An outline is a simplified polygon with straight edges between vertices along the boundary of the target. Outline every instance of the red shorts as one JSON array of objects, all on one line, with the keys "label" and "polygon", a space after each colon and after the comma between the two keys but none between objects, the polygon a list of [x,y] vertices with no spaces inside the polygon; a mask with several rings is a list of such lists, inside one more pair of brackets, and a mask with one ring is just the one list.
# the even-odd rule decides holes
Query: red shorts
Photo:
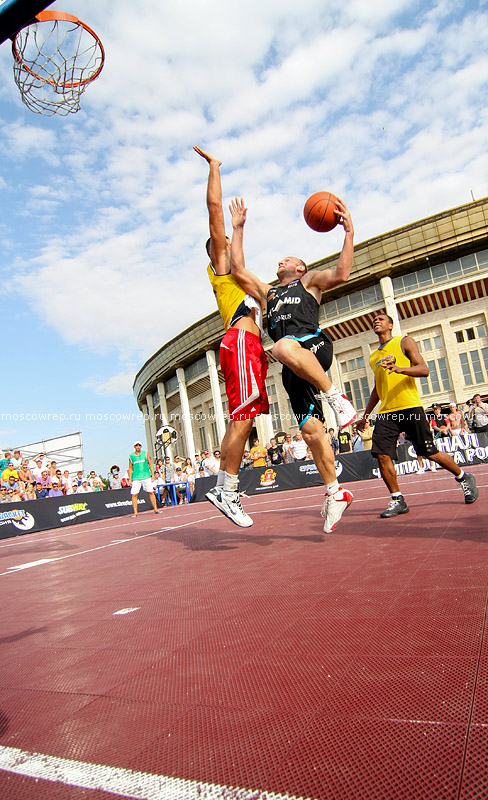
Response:
[{"label": "red shorts", "polygon": [[267,360],[259,337],[251,332],[237,328],[229,328],[220,344],[220,362],[225,381],[227,395],[229,403],[229,416],[231,420],[249,419],[263,413],[269,413],[269,404],[267,396],[265,382],[267,371]]}]

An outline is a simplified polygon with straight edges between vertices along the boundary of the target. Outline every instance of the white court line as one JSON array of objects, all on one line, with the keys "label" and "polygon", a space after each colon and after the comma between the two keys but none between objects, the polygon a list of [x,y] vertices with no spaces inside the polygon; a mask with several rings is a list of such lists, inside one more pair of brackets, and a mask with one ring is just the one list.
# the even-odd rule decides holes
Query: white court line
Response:
[{"label": "white court line", "polygon": [[[104,545],[100,545],[96,547],[66,555],[10,567],[4,572],[0,572],[0,577],[7,575],[14,574],[20,570],[80,556],[86,554],[136,541],[140,541],[158,534],[173,530],[177,530],[198,524],[221,518],[220,514],[198,519],[193,519],[180,525],[170,526],[145,534],[137,536],[124,540],[116,540]],[[321,502],[302,506],[281,507],[264,510],[254,510],[252,514],[282,513],[288,511],[308,510],[321,506]],[[432,494],[439,495],[443,493],[452,494],[452,487],[445,489],[434,489],[408,493],[408,497],[424,496]],[[379,497],[373,497],[369,495],[363,498],[355,498],[353,507],[360,503],[368,503],[374,500],[384,499],[384,493]],[[252,535],[251,530],[247,529],[247,535]],[[277,498],[271,502],[279,502],[279,498]],[[485,488],[482,484],[477,488]],[[241,533],[245,532],[241,529]]]},{"label": "white court line", "polygon": [[0,769],[15,774],[77,787],[108,792],[124,797],[140,800],[304,800],[299,798],[267,791],[254,790],[169,777],[51,756],[22,750],[18,748],[0,746]]}]

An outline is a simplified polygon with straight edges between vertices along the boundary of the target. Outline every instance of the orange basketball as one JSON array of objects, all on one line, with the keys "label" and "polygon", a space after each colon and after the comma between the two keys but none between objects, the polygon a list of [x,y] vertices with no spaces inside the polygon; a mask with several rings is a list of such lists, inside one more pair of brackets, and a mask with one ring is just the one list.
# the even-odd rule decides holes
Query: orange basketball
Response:
[{"label": "orange basketball", "polygon": [[338,223],[340,216],[334,213],[337,199],[335,195],[326,191],[319,191],[310,196],[306,202],[304,208],[304,217],[307,225],[315,231],[320,232],[327,232],[332,230]]}]

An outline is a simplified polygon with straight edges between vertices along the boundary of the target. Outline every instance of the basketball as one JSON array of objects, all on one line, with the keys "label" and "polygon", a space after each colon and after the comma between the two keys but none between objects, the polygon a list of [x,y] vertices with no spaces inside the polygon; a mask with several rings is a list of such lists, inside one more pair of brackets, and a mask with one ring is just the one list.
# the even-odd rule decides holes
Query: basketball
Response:
[{"label": "basketball", "polygon": [[315,231],[320,232],[327,232],[332,230],[338,223],[340,216],[334,213],[337,199],[335,195],[326,191],[319,191],[310,196],[306,202],[304,208],[304,217],[308,226]]}]

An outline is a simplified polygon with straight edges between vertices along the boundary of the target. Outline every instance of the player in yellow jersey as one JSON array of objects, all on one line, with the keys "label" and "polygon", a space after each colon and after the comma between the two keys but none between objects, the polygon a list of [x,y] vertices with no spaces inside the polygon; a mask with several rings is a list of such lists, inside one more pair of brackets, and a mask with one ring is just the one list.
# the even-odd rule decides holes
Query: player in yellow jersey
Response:
[{"label": "player in yellow jersey", "polygon": [[231,274],[230,259],[230,242],[225,232],[220,173],[221,162],[196,146],[194,150],[207,161],[209,168],[207,188],[207,204],[209,215],[210,237],[206,245],[210,261],[207,271],[226,330],[220,349],[220,364],[224,376],[229,405],[229,422],[221,447],[220,467],[216,486],[206,494],[207,499],[236,524],[242,527],[250,527],[254,522],[244,511],[240,502],[238,487],[238,474],[244,449],[252,427],[252,419],[262,413],[270,413],[265,384],[267,361],[261,342],[262,328],[262,310],[260,302],[243,290]]},{"label": "player in yellow jersey", "polygon": [[397,476],[393,462],[396,458],[396,447],[399,433],[404,432],[413,444],[417,455],[435,462],[453,474],[463,490],[465,503],[470,504],[476,501],[478,493],[474,476],[463,471],[449,454],[437,450],[431,429],[421,402],[415,379],[429,374],[429,369],[421,355],[414,339],[409,336],[392,336],[393,319],[385,313],[379,313],[374,317],[373,328],[379,339],[378,348],[370,355],[370,364],[375,376],[375,384],[362,419],[357,424],[358,429],[363,430],[368,417],[380,401],[380,406],[374,427],[372,442],[372,455],[377,458],[381,475],[391,494],[390,504],[379,516],[386,519],[410,511],[399,488]]}]

